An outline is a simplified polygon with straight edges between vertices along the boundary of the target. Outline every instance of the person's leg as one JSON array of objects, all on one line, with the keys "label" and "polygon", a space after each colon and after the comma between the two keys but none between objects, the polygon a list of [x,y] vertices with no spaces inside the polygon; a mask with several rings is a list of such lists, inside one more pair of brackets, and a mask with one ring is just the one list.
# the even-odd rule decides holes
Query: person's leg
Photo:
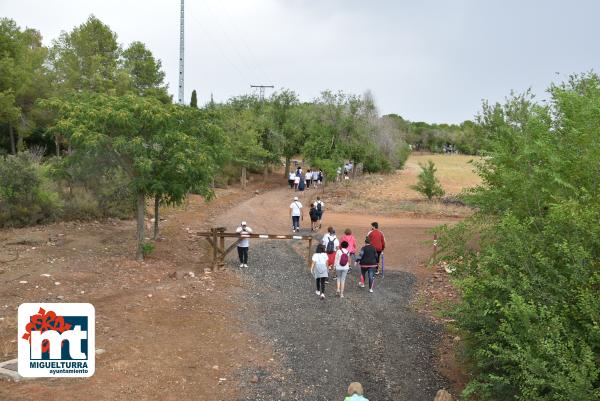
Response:
[{"label": "person's leg", "polygon": [[321,296],[324,296],[325,292],[325,290],[326,278],[324,277],[322,278],[321,279]]},{"label": "person's leg", "polygon": [[316,284],[316,291],[317,295],[320,295],[320,278],[316,278],[315,280]]},{"label": "person's leg", "polygon": [[243,261],[243,251],[242,247],[237,247],[238,255],[240,263],[241,266],[244,262]]},{"label": "person's leg", "polygon": [[369,268],[368,271],[369,285],[369,289],[371,290],[373,289],[374,279],[374,268]]},{"label": "person's leg", "polygon": [[343,297],[344,294],[345,284],[346,279],[348,271],[346,270],[340,270],[342,271],[338,272],[338,284],[340,293],[340,297]]},{"label": "person's leg", "polygon": [[341,292],[341,284],[339,276],[340,276],[341,272],[336,269],[336,276],[338,277],[336,287],[336,293],[339,295]]},{"label": "person's leg", "polygon": [[364,287],[365,280],[365,276],[367,272],[367,269],[361,267],[361,277],[360,286],[363,287]]},{"label": "person's leg", "polygon": [[248,259],[248,247],[243,247],[242,250],[242,257],[244,265],[247,265]]}]

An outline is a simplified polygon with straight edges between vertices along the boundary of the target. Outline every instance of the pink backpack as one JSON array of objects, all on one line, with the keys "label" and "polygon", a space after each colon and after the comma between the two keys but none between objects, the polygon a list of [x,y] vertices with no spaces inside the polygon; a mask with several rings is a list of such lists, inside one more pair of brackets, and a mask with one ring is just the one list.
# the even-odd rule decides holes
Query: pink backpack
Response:
[{"label": "pink backpack", "polygon": [[349,260],[349,257],[347,251],[345,253],[343,249],[342,252],[342,254],[340,258],[339,265],[343,267],[347,265]]}]

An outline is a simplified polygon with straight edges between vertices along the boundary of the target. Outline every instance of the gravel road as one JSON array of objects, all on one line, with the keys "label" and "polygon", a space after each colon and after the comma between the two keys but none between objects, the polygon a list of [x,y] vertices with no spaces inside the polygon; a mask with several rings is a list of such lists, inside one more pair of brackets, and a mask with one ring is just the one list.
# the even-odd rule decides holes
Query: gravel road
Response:
[{"label": "gravel road", "polygon": [[[249,329],[261,338],[281,356],[283,366],[280,372],[246,372],[242,400],[342,400],[349,382],[360,381],[365,389],[365,396],[371,401],[432,401],[438,389],[448,385],[434,367],[436,363],[435,348],[442,328],[412,310],[409,305],[416,277],[403,271],[387,271],[384,279],[376,278],[374,294],[357,287],[359,272],[354,268],[348,276],[345,298],[335,298],[335,281],[331,278],[326,288],[326,298],[323,302],[316,296],[314,280],[307,269],[305,260],[285,240],[251,243],[249,268],[241,269],[235,268],[250,289],[239,294],[239,300],[259,312],[239,316]],[[247,378],[256,375],[253,380],[252,384]]]}]

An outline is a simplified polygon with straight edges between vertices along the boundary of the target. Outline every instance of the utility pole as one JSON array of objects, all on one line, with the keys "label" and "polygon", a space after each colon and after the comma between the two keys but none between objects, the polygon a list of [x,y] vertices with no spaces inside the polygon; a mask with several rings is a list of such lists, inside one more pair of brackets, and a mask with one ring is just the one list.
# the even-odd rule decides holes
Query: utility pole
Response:
[{"label": "utility pole", "polygon": [[179,67],[179,79],[178,98],[179,104],[183,105],[185,103],[184,98],[184,0],[181,0],[180,23],[180,45],[179,52],[180,50]]},{"label": "utility pole", "polygon": [[259,100],[262,101],[264,100],[265,90],[265,88],[274,88],[274,86],[272,85],[250,85],[251,88],[258,88],[259,92]]}]

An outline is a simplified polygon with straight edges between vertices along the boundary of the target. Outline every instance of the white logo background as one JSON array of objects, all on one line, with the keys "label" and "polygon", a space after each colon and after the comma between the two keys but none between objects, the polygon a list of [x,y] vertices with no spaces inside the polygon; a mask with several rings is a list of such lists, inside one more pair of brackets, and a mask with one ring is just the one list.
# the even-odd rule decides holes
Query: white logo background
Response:
[{"label": "white logo background", "polygon": [[[19,306],[18,313],[18,371],[21,376],[26,377],[89,377],[93,375],[95,370],[95,309],[93,305],[88,303],[24,303]],[[55,312],[57,316],[87,316],[88,320],[87,334],[85,331],[83,333],[76,331],[76,327],[71,327],[69,332],[63,333],[62,339],[72,339],[73,343],[69,343],[72,357],[83,356],[78,352],[81,338],[86,338],[88,342],[88,352],[87,359],[83,360],[69,360],[63,362],[84,362],[87,364],[86,373],[52,373],[52,370],[61,370],[61,360],[52,358],[53,348],[51,345],[50,353],[51,359],[43,362],[52,362],[56,363],[55,368],[32,368],[29,362],[40,362],[36,359],[36,355],[31,355],[31,349],[29,340],[22,338],[26,331],[26,327],[32,316],[37,314],[42,307],[46,312],[51,311]],[[55,332],[47,334],[56,337],[59,333]],[[38,337],[39,333],[38,331],[35,336]],[[55,355],[58,350],[54,350]]]}]

